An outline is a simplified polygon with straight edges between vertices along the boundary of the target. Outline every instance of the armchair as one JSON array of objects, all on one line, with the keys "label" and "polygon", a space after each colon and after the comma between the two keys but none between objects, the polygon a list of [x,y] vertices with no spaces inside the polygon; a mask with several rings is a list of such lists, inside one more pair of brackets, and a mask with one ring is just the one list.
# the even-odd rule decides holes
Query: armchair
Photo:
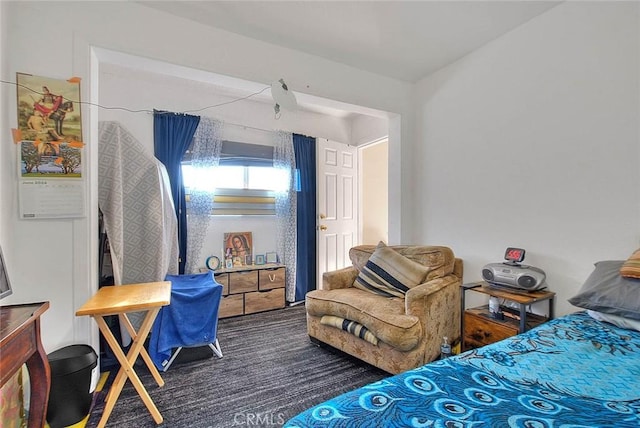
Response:
[{"label": "armchair", "polygon": [[[377,246],[367,245],[353,247],[348,253],[353,265],[342,269],[324,274],[322,288],[308,293],[306,297],[307,325],[308,333],[312,341],[327,344],[393,374],[420,366],[436,359],[444,336],[454,343],[460,339],[460,286],[462,282],[462,260],[455,258],[451,248],[439,246],[386,246],[382,243]],[[377,258],[381,246],[394,251],[421,266],[426,274],[421,281],[397,295],[386,295],[368,290],[356,283],[357,279],[368,272],[368,262],[375,252]],[[397,263],[387,264],[392,271]]]}]

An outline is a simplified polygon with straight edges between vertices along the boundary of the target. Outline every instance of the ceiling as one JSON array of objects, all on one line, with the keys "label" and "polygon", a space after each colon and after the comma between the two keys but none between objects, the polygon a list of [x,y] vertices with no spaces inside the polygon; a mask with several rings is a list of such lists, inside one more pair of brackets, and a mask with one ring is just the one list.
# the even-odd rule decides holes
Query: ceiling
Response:
[{"label": "ceiling", "polygon": [[391,1],[139,1],[138,3],[207,25],[273,44],[307,53],[373,73],[413,83],[449,64],[560,3],[559,1],[479,1],[406,1]]}]

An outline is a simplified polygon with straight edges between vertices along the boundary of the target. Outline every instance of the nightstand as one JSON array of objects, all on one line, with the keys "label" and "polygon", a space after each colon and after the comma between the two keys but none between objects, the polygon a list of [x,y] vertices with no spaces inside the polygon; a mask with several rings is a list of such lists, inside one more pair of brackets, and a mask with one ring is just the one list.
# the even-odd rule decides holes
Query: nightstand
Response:
[{"label": "nightstand", "polygon": [[[553,306],[555,293],[543,290],[531,292],[494,287],[482,281],[461,285],[461,314],[462,350],[464,351],[493,343],[524,332],[553,318]],[[502,300],[516,303],[520,309],[509,308],[502,303],[500,308],[503,314],[503,319],[498,319],[493,317],[487,305],[465,310],[465,295],[467,291],[473,291],[495,297]],[[547,316],[535,314],[527,311],[527,306],[543,301],[548,301],[548,307]]]}]

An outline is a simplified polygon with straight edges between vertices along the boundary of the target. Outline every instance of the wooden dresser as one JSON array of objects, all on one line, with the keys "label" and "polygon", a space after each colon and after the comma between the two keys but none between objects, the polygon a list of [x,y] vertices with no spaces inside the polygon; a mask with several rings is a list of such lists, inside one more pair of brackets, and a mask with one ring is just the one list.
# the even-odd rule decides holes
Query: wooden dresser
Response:
[{"label": "wooden dresser", "polygon": [[215,280],[223,286],[222,298],[219,311],[219,318],[223,318],[261,312],[285,307],[285,289],[286,267],[279,264],[267,264],[265,265],[255,265],[226,269],[215,270]]}]

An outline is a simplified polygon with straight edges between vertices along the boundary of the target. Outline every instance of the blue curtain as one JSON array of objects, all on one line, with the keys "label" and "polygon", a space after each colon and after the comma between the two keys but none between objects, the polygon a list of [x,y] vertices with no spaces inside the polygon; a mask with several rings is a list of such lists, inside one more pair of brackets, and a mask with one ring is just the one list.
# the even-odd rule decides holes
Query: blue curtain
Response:
[{"label": "blue curtain", "polygon": [[297,258],[295,301],[304,301],[307,292],[316,289],[316,275],[317,269],[316,258],[316,138],[293,134],[293,142],[299,187],[297,194]]},{"label": "blue curtain", "polygon": [[165,165],[169,178],[178,224],[179,254],[179,273],[184,274],[186,261],[187,247],[187,226],[185,194],[181,171],[181,162],[186,151],[190,145],[200,120],[199,116],[188,115],[154,110],[154,152],[156,157]]}]

